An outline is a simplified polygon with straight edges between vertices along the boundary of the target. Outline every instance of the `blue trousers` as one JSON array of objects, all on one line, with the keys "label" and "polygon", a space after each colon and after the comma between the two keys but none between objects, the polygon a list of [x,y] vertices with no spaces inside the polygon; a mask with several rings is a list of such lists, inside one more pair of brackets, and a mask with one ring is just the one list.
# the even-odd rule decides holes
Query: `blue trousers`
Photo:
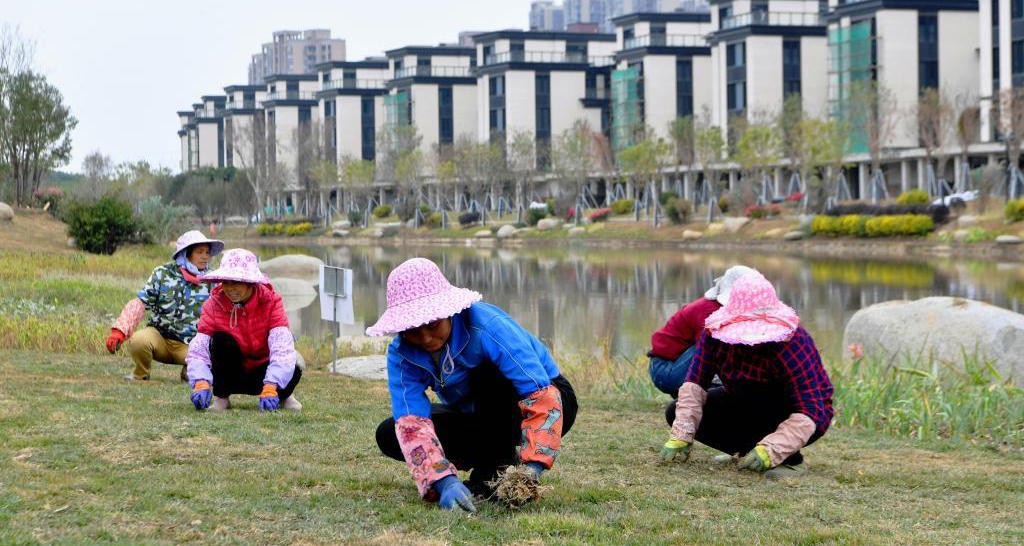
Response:
[{"label": "blue trousers", "polygon": [[692,346],[673,361],[654,356],[650,357],[649,373],[652,381],[657,388],[675,398],[687,375],[696,347]]}]

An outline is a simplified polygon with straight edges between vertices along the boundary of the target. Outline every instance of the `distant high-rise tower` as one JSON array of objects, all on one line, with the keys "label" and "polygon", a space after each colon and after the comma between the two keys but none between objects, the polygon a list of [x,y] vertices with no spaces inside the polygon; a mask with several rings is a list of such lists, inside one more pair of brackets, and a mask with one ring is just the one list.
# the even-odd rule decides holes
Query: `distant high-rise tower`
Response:
[{"label": "distant high-rise tower", "polygon": [[603,32],[613,32],[610,21],[611,14],[610,9],[611,0],[565,0],[564,6],[565,14],[565,22],[566,26],[579,23],[596,23]]},{"label": "distant high-rise tower", "polygon": [[565,11],[563,6],[555,4],[554,0],[538,0],[531,3],[530,20],[530,30],[551,31],[562,31],[566,28]]},{"label": "distant high-rise tower", "polygon": [[261,52],[253,55],[249,66],[248,75],[249,84],[262,84],[265,77],[272,75],[295,74],[316,74],[315,65],[329,61],[344,61],[346,57],[346,40],[333,38],[329,29],[311,29],[303,31],[274,31],[272,42],[262,44]]}]

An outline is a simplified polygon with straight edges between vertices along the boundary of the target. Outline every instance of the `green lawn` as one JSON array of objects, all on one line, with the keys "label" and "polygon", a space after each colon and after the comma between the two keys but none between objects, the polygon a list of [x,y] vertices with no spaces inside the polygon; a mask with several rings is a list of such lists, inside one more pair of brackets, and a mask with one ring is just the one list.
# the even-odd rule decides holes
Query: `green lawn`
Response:
[{"label": "green lawn", "polygon": [[0,363],[0,544],[202,544],[557,544],[823,544],[1024,544],[1024,453],[963,443],[917,442],[860,430],[836,429],[806,451],[810,475],[784,484],[710,465],[711,450],[699,448],[689,464],[657,465],[656,449],[666,436],[661,400],[582,396],[581,412],[554,470],[544,477],[551,489],[541,502],[513,513],[482,501],[476,516],[447,513],[419,500],[407,468],[378,454],[372,437],[377,423],[389,413],[385,384],[310,371],[296,393],[305,405],[303,414],[259,414],[253,398],[233,400],[237,409],[223,414],[195,413],[187,399],[187,388],[176,381],[177,369],[157,365],[155,381],[138,386],[117,379],[130,367],[119,357],[2,351]]}]

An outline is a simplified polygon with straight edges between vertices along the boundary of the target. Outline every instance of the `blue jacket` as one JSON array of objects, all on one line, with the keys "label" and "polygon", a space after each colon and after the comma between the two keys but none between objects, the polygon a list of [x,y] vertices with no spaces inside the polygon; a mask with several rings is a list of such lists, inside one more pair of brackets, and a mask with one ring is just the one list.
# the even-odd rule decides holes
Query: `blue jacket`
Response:
[{"label": "blue jacket", "polygon": [[[431,387],[444,404],[460,411],[471,412],[473,408],[470,392],[469,371],[481,364],[494,363],[503,375],[509,379],[523,398],[549,386],[552,378],[561,374],[546,348],[537,338],[524,329],[502,310],[491,304],[479,302],[452,317],[452,330],[448,341],[442,350],[441,365],[435,366],[429,353],[402,340],[397,334],[388,348],[388,380],[394,419],[410,414],[430,419],[430,402],[426,394],[426,387]],[[442,372],[447,350],[455,363],[453,369]]]}]

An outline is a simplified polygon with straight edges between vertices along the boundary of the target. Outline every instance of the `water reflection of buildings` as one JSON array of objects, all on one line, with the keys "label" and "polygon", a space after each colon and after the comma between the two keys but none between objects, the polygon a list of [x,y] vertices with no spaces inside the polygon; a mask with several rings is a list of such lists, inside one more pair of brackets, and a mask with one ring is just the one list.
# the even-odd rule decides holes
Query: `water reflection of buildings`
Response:
[{"label": "water reflection of buildings", "polygon": [[[1006,282],[981,281],[989,276],[954,265],[947,267],[928,263],[796,258],[773,255],[622,250],[578,251],[553,250],[512,252],[496,249],[371,247],[337,247],[310,251],[331,264],[354,269],[356,281],[356,315],[360,325],[346,328],[343,333],[359,333],[386,309],[385,283],[390,270],[409,257],[418,255],[434,260],[453,284],[477,290],[490,302],[500,306],[550,346],[560,349],[606,351],[612,355],[635,356],[647,350],[650,334],[683,304],[699,297],[727,267],[740,262],[758,269],[776,284],[781,298],[799,312],[804,323],[827,352],[837,355],[846,321],[858,308],[895,299],[915,299],[932,295],[949,295],[977,299],[1019,311],[1022,301],[1008,295]],[[319,322],[319,307],[316,301],[301,312],[304,332],[327,332],[326,323]]]}]

